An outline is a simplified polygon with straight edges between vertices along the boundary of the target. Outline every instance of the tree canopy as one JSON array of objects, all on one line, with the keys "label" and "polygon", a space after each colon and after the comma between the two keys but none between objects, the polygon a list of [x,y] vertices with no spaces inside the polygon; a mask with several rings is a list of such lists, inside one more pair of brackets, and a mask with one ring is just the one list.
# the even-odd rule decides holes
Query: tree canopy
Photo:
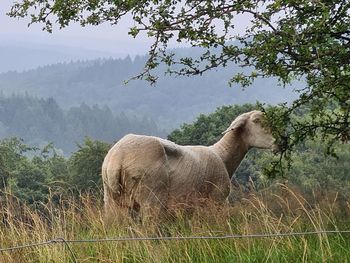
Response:
[{"label": "tree canopy", "polygon": [[[316,137],[313,141],[308,140],[298,145],[293,153],[293,168],[286,172],[284,178],[279,177],[272,181],[264,172],[270,163],[278,160],[278,156],[272,156],[271,152],[265,150],[253,149],[249,151],[232,177],[232,183],[237,186],[237,181],[242,189],[249,190],[255,189],[260,190],[275,185],[277,181],[285,183],[287,178],[290,185],[297,187],[305,193],[310,194],[314,196],[315,190],[321,192],[336,192],[346,199],[349,195],[350,180],[349,176],[350,170],[350,146],[337,143],[333,146],[338,156],[333,157],[322,154],[327,146],[321,139]],[[258,108],[256,105],[249,104],[245,104],[240,106],[236,105],[219,107],[215,112],[206,115],[202,114],[192,123],[185,123],[180,128],[176,129],[169,134],[168,139],[182,145],[210,145],[217,141],[222,135],[222,130],[229,126],[232,120],[242,113]],[[238,191],[232,191],[230,198],[232,201],[239,197]]]},{"label": "tree canopy", "polygon": [[20,200],[34,205],[39,202],[46,202],[50,199],[57,203],[61,198],[71,195],[77,196],[83,193],[89,193],[100,194],[102,189],[101,172],[101,167],[104,157],[110,148],[109,144],[87,138],[83,143],[78,145],[78,150],[72,154],[69,158],[59,154],[51,143],[41,148],[32,147],[25,144],[18,138],[14,137],[0,140],[0,205],[4,205],[2,197],[8,194],[12,195]]},{"label": "tree canopy", "polygon": [[[86,194],[91,194],[99,196],[102,192],[101,168],[104,157],[112,145],[99,141],[86,138],[84,142],[78,145],[78,149],[69,157],[61,155],[55,148],[52,143],[39,148],[28,145],[18,138],[0,139],[0,205],[6,205],[6,196],[14,196],[18,201],[25,202],[38,208],[50,201],[57,204],[73,196],[77,198]],[[293,168],[286,174],[290,183],[315,199],[315,192],[333,192],[342,197],[345,203],[349,200],[350,192],[350,148],[346,145],[336,144],[337,158],[332,157],[326,158],[322,153],[325,147],[324,143],[319,137],[312,141],[308,140],[304,143],[299,145],[293,153],[294,161]],[[210,145],[221,137],[221,131],[229,125],[231,121],[243,112],[256,109],[256,105],[246,104],[239,106],[224,106],[219,108],[214,112],[207,115],[202,114],[192,123],[187,123],[170,133],[168,138],[179,144],[197,144]],[[271,151],[261,150],[251,150],[238,168],[233,178],[233,183],[243,190],[263,189],[275,185],[276,181],[268,179],[263,173],[267,164],[279,156],[272,156]],[[240,191],[233,191],[230,200],[238,200]],[[277,180],[285,182],[285,177]]]},{"label": "tree canopy", "polygon": [[[109,107],[95,105],[91,106],[84,104],[66,109],[61,108],[53,98],[37,98],[27,95],[19,95],[5,96],[0,93],[0,138],[6,138],[12,136],[17,136],[23,139],[24,143],[34,145],[39,147],[52,141],[56,147],[68,155],[77,149],[76,143],[82,142],[85,137],[111,142],[119,139],[128,132],[134,131],[134,132],[159,135],[166,134],[162,130],[158,128],[154,121],[144,116],[133,116],[129,114],[119,113],[113,113]],[[0,156],[0,167],[2,161]],[[75,94],[72,89],[71,94]]]},{"label": "tree canopy", "polygon": [[[19,0],[13,6],[9,14],[13,17],[31,17],[30,24],[42,23],[45,30],[51,32],[56,23],[61,28],[68,26],[72,22],[79,22],[82,26],[106,23],[117,24],[125,15],[131,15],[134,21],[129,33],[136,38],[143,31],[154,40],[149,52],[149,58],[145,66],[145,70],[136,76],[154,82],[157,78],[154,71],[160,63],[164,63],[169,67],[168,72],[183,75],[198,75],[215,68],[228,66],[233,63],[241,65],[242,71],[233,72],[229,83],[237,82],[244,86],[251,84],[254,79],[261,77],[275,77],[284,85],[296,79],[306,82],[304,88],[298,90],[299,96],[293,103],[273,108],[267,111],[269,121],[285,149],[284,154],[297,143],[317,134],[325,136],[330,143],[337,141],[348,141],[350,137],[350,26],[350,1],[330,0],[309,1],[297,0],[257,1],[248,0],[228,1],[221,0],[207,1],[182,1],[178,0],[168,1],[136,1],[132,0],[122,1],[98,0],[89,1],[81,0],[68,1],[38,0]],[[167,47],[171,40],[201,48],[203,52],[199,57],[176,57]],[[243,15],[251,20],[243,34],[237,31],[237,18]],[[297,118],[298,114],[309,116],[306,118]]]}]

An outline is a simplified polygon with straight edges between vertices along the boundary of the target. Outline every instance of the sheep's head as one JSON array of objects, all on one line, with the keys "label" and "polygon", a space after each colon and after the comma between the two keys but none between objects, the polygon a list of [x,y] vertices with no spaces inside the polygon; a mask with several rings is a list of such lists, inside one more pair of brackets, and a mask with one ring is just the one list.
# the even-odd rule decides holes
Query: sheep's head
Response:
[{"label": "sheep's head", "polygon": [[265,149],[271,149],[275,152],[279,151],[279,147],[276,143],[276,139],[272,136],[271,129],[267,125],[265,120],[264,113],[260,111],[252,111],[243,114],[239,116],[233,121],[228,129],[223,133],[226,133],[235,130],[240,130],[242,135],[242,139],[246,142],[249,148],[253,147]]}]

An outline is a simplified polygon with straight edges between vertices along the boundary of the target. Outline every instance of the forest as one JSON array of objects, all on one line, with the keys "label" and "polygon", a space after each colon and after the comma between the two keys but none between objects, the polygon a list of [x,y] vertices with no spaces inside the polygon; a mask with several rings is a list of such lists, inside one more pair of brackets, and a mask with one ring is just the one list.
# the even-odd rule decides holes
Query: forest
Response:
[{"label": "forest", "polygon": [[[41,98],[53,98],[61,108],[67,109],[73,106],[78,106],[83,103],[91,107],[96,104],[108,106],[114,114],[124,113],[133,116],[145,116],[154,120],[160,128],[169,132],[178,127],[181,123],[193,121],[197,115],[214,111],[216,107],[227,104],[255,103],[257,101],[274,104],[292,100],[297,94],[292,90],[303,86],[302,81],[284,88],[280,87],[275,79],[261,79],[250,87],[244,90],[239,86],[228,87],[229,75],[236,67],[215,72],[209,72],[200,77],[176,77],[162,74],[157,84],[153,86],[144,81],[130,81],[127,85],[123,83],[139,72],[146,60],[147,56],[137,56],[133,58],[127,57],[123,59],[102,59],[49,65],[22,72],[11,72],[0,74],[0,91],[7,96],[12,96],[12,94],[25,95],[25,93]],[[197,53],[187,48],[175,50],[179,54]],[[158,72],[166,71],[165,65]]]},{"label": "forest", "polygon": [[[102,160],[113,143],[107,143],[99,140],[88,138],[77,144],[77,148],[68,158],[56,149],[54,144],[50,143],[39,148],[25,143],[19,138],[7,138],[1,140],[1,189],[11,193],[21,201],[33,204],[49,201],[50,195],[67,196],[90,192],[100,195],[102,191],[101,170]],[[315,138],[315,140],[306,142],[298,147],[298,150],[294,153],[292,167],[283,178],[268,178],[262,169],[274,158],[279,157],[263,150],[251,150],[238,169],[233,177],[240,185],[238,192],[246,193],[267,188],[281,181],[287,180],[289,184],[298,188],[303,192],[311,196],[317,192],[318,194],[331,192],[338,193],[342,200],[348,200],[350,191],[350,152],[347,145],[337,145],[334,157],[326,155],[327,144],[323,143],[321,138]],[[211,145],[221,137],[221,132],[227,128],[233,119],[240,114],[255,109],[257,105],[245,104],[240,106],[234,105],[221,107],[211,114],[206,115],[202,114],[192,123],[186,123],[168,135],[168,139],[182,145]],[[233,194],[232,200],[239,198]]]},{"label": "forest", "polygon": [[0,138],[18,137],[24,140],[24,142],[31,146],[42,147],[52,142],[56,149],[65,155],[69,155],[77,149],[77,144],[83,142],[85,137],[90,137],[95,139],[112,143],[120,138],[127,133],[132,132],[144,134],[152,134],[163,137],[167,134],[159,128],[153,120],[145,116],[139,115],[128,115],[122,112],[118,114],[113,113],[108,106],[88,105],[83,103],[78,106],[73,106],[63,110],[58,104],[55,99],[51,98],[43,99],[27,95],[14,95],[10,96],[0,95]]}]

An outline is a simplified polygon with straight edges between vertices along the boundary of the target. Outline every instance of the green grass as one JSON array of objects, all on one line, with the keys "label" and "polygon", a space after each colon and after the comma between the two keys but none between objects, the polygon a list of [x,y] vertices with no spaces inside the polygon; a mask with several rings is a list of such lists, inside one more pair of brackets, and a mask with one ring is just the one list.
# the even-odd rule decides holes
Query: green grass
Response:
[{"label": "green grass", "polygon": [[[350,262],[350,234],[333,234],[329,235],[319,234],[320,235],[253,238],[216,240],[135,241],[68,244],[79,262],[162,262],[166,263],[191,262],[205,263],[218,262]],[[263,233],[278,233],[321,230],[350,229],[349,207],[347,202],[340,202],[336,195],[328,194],[322,198],[306,197],[295,190],[282,186],[247,196],[240,201],[230,206],[218,207],[213,205],[197,210],[189,224],[182,218],[168,224],[167,228],[172,236],[206,236]],[[100,200],[90,196],[82,196],[79,201],[73,199],[62,201],[61,205],[46,204],[41,212],[22,205],[14,204],[8,200],[7,205],[2,208],[3,221],[0,225],[0,247],[3,248],[23,244],[41,242],[61,237],[68,240],[77,239],[97,239],[111,237],[125,237],[132,236],[139,237],[156,236],[156,224],[149,222],[142,225],[134,222],[126,216],[123,211],[117,211],[115,223],[107,225],[103,218],[102,204]],[[74,262],[70,250],[62,243],[38,247],[27,248],[10,252],[0,252],[0,262]]]}]

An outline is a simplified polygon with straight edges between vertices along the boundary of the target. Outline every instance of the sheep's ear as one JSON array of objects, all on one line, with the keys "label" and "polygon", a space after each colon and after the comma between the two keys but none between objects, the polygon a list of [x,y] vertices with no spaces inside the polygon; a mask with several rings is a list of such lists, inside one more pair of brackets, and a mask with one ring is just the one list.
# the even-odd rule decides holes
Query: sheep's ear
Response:
[{"label": "sheep's ear", "polygon": [[245,124],[248,118],[248,116],[242,115],[244,116],[240,116],[235,119],[231,124],[222,134],[226,134],[226,133],[238,128],[243,127]]}]

